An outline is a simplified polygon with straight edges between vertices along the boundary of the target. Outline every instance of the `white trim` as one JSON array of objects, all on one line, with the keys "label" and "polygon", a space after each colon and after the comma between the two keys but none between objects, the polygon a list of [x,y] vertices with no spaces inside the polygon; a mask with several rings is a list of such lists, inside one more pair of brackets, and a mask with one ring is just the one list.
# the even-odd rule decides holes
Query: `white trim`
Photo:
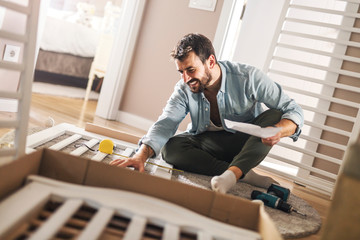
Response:
[{"label": "white trim", "polygon": [[138,116],[133,114],[122,111],[118,111],[117,116],[115,120],[119,122],[121,122],[130,126],[133,126],[139,129],[146,131],[153,125],[154,121],[149,120]]},{"label": "white trim", "polygon": [[108,70],[105,76],[98,102],[96,111],[96,115],[108,119],[115,120],[119,106],[121,101],[127,78],[131,61],[134,51],[136,41],[139,33],[140,25],[146,2],[146,0],[126,0],[124,3],[123,15],[120,21],[119,27],[115,37],[114,46],[111,54],[109,60]]},{"label": "white trim", "polygon": [[290,4],[290,1],[289,0],[285,0],[282,6],[278,20],[270,46],[268,52],[267,57],[264,63],[263,68],[263,70],[266,74],[269,70],[270,66],[273,56],[276,46],[278,42],[278,38],[282,30],[282,26],[284,21],[286,17],[287,12]]},{"label": "white trim", "polygon": [[222,56],[223,48],[227,35],[227,33],[232,15],[232,10],[235,5],[236,1],[237,0],[227,0],[229,1],[224,1],[218,23],[215,35],[213,42],[213,44],[216,54],[218,57]]}]

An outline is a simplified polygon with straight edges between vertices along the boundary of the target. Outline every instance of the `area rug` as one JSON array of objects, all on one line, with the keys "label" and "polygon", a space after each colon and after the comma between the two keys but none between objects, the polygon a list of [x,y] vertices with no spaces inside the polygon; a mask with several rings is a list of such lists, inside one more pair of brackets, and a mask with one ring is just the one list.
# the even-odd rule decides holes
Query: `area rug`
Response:
[{"label": "area rug", "polygon": [[[265,209],[272,219],[283,237],[287,239],[305,237],[318,232],[321,226],[321,218],[317,211],[310,205],[307,202],[293,194],[290,194],[288,201],[294,208],[306,214],[306,217],[305,217],[294,212],[290,213],[286,213],[276,209],[265,206]],[[210,176],[201,175],[188,172],[180,172],[174,171],[172,174],[172,180],[177,181],[197,187],[205,189],[211,190],[210,182],[211,178]],[[250,185],[246,183],[239,182],[227,193],[239,197],[251,200],[251,191],[256,190],[266,192],[266,189],[264,189]],[[37,147],[37,149],[46,148],[70,136],[69,134],[64,134],[42,145]],[[80,144],[86,143],[87,139],[79,139],[77,141],[61,150],[61,151],[69,153],[75,149]],[[102,162],[107,164],[112,160],[117,158],[116,155],[108,155]],[[87,158],[92,158],[97,152],[87,151],[81,156]],[[13,137],[11,133],[7,133],[0,141],[11,141]],[[152,174],[154,166],[150,165],[147,165],[146,170],[147,173]],[[39,131],[42,128],[36,128],[29,130],[29,134]],[[120,149],[115,148],[114,152],[120,152]],[[98,149],[97,144],[92,149]]]},{"label": "area rug", "polygon": [[[34,93],[35,93],[58,96],[64,97],[75,98],[81,98],[79,99],[85,98],[86,90],[87,89],[76,87],[66,86],[40,82],[33,82],[32,91]],[[99,93],[95,92],[96,91],[91,91],[89,97],[90,100],[97,100],[99,97]]]},{"label": "area rug", "polygon": [[[305,237],[318,232],[321,226],[321,218],[317,211],[310,205],[307,202],[291,193],[287,202],[299,211],[306,214],[306,217],[305,217],[294,212],[290,213],[282,212],[282,211],[265,206],[265,210],[270,216],[274,222],[282,236],[287,239]],[[172,175],[172,180],[180,181],[187,184],[206,189],[211,189],[210,181],[212,177],[186,172],[176,172],[174,171]],[[233,195],[251,200],[251,193],[254,189],[265,193],[268,190],[253,186],[246,183],[239,182],[227,193]]]}]

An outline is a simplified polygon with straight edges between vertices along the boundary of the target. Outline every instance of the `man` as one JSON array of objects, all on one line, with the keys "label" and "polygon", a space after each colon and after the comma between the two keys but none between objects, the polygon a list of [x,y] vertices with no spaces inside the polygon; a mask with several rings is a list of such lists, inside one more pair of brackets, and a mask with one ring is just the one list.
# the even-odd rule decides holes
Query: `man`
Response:
[{"label": "man", "polygon": [[[143,173],[144,164],[147,159],[161,153],[164,160],[183,170],[212,176],[211,185],[214,191],[225,193],[240,179],[265,188],[271,185],[274,180],[256,174],[251,169],[258,165],[266,156],[273,145],[279,142],[280,138],[290,136],[296,142],[303,124],[303,114],[300,107],[282,91],[281,87],[256,68],[247,65],[225,61],[217,61],[214,49],[210,40],[201,34],[188,34],[181,39],[171,54],[174,60],[181,79],[176,85],[172,94],[159,118],[140,141],[140,148],[132,158],[124,160],[118,159],[111,162],[110,164],[122,167],[131,166]],[[240,122],[252,123],[264,127],[278,127],[282,129],[275,136],[263,139],[230,129],[224,124],[224,119]],[[185,133],[174,136],[180,123],[189,112],[191,119],[191,123]],[[260,103],[265,104],[269,109],[264,111]]]}]

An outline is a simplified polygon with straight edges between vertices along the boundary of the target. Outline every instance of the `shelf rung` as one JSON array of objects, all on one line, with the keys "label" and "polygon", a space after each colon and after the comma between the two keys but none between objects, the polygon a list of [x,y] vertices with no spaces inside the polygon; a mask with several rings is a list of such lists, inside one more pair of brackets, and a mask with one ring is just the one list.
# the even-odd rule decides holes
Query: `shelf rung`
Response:
[{"label": "shelf rung", "polygon": [[[0,1],[0,6],[18,12],[28,15],[30,15],[31,11],[30,5],[26,6],[24,6],[10,2],[6,1]],[[29,2],[30,4],[30,1]]]},{"label": "shelf rung", "polygon": [[0,91],[0,98],[13,99],[15,99],[20,100],[21,98],[21,94],[18,92],[12,92]]},{"label": "shelf rung", "polygon": [[1,122],[0,120],[0,124],[1,128],[17,128],[19,125],[19,121],[17,120],[2,120]]},{"label": "shelf rung", "polygon": [[[16,150],[12,148],[8,149],[0,149],[0,157],[11,156],[11,157],[15,156],[16,152]],[[1,165],[1,160],[0,163]]]},{"label": "shelf rung", "polygon": [[0,68],[11,70],[17,71],[21,71],[21,72],[25,70],[25,66],[22,62],[21,64],[17,63],[6,62],[2,61],[4,62],[0,62]]},{"label": "shelf rung", "polygon": [[4,31],[0,31],[0,38],[6,38],[6,39],[14,41],[23,43],[27,43],[29,39],[28,36],[29,35],[23,34],[24,35],[18,34],[17,34],[6,31],[2,30]]}]

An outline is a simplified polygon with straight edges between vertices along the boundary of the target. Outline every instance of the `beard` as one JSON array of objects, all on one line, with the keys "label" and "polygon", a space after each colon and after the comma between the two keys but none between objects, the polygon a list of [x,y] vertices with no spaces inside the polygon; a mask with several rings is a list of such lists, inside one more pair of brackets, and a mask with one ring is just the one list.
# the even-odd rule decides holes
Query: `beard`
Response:
[{"label": "beard", "polygon": [[208,68],[206,68],[205,71],[205,77],[202,78],[202,80],[194,78],[195,79],[192,79],[187,83],[190,89],[193,93],[197,93],[204,92],[205,88],[207,87],[209,83],[212,79],[212,77]]}]

